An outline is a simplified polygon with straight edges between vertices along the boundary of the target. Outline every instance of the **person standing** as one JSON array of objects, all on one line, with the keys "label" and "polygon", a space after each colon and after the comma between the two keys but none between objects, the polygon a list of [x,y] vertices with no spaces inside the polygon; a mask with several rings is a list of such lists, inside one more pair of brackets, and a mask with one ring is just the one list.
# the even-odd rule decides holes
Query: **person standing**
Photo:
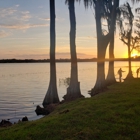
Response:
[{"label": "person standing", "polygon": [[139,72],[140,70],[140,66],[136,71],[137,75],[137,79],[138,77]]},{"label": "person standing", "polygon": [[119,78],[119,82],[121,82],[122,74],[122,72],[126,72],[124,71],[120,68],[118,71]]}]

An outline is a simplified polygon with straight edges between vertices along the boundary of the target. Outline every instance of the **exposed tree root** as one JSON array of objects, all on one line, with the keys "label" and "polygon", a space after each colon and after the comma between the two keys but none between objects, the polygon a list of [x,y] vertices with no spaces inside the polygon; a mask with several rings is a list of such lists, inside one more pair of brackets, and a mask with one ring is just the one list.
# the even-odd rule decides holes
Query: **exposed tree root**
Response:
[{"label": "exposed tree root", "polygon": [[95,87],[91,89],[88,93],[89,94],[92,96],[94,96],[98,94],[107,90],[108,89],[107,86],[104,86],[100,87],[95,85]]},{"label": "exposed tree root", "polygon": [[106,85],[109,86],[115,84],[117,81],[114,79],[107,79],[106,81]]}]

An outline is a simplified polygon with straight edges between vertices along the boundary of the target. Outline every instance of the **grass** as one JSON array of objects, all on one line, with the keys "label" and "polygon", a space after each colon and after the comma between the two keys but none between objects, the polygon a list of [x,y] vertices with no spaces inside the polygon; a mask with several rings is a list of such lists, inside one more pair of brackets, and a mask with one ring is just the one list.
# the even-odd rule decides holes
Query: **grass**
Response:
[{"label": "grass", "polygon": [[[34,121],[23,123],[17,124],[7,128],[0,128],[0,140],[139,140],[140,138],[140,79],[134,79],[129,82],[127,81],[123,83],[117,83],[109,87],[109,89],[105,92],[95,96],[91,98],[81,99],[71,102],[63,104],[57,107],[55,111],[49,115],[41,119]],[[68,109],[70,111],[67,113],[59,113]]]}]

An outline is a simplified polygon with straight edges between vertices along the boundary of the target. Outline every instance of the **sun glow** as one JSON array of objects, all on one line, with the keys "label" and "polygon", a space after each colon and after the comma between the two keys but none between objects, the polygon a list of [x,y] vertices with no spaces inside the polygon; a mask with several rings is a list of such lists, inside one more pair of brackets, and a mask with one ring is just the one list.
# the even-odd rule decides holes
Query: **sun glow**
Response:
[{"label": "sun glow", "polygon": [[136,54],[131,54],[131,57],[136,58],[137,58],[138,55]]},{"label": "sun glow", "polygon": [[131,57],[136,58],[139,56],[139,55],[137,51],[134,51],[131,53]]},{"label": "sun glow", "polygon": [[127,51],[123,53],[123,58],[128,58],[128,52]]}]

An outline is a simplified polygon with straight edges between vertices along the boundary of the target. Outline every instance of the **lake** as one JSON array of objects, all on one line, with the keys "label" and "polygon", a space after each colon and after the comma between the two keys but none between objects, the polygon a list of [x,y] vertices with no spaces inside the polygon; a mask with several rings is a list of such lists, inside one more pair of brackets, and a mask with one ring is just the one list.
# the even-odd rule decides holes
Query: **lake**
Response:
[{"label": "lake", "polygon": [[[14,63],[10,64],[0,64],[0,120],[5,119],[10,119],[11,122],[16,122],[23,117],[26,116],[30,119],[28,120],[34,120],[39,118],[42,116],[37,116],[34,110],[35,110],[37,105],[41,105],[45,95],[48,88],[50,75],[49,74],[49,67],[50,67],[49,63]],[[88,90],[89,90],[94,87],[94,86],[96,79],[96,62],[82,62],[78,63],[78,74],[80,83],[81,93],[86,97],[90,97],[88,94]],[[64,79],[70,77],[70,63],[57,63],[57,82],[58,92],[60,100],[62,100],[62,97],[66,94],[66,90],[67,86],[63,83]],[[127,71],[123,73],[123,78],[125,78],[127,74],[128,70],[128,62],[115,62],[115,76],[118,81],[118,77],[117,72],[120,67],[125,71]],[[132,69],[134,77],[136,77],[136,69],[140,66],[140,62],[132,62]],[[105,69],[106,74],[108,70],[108,62],[106,62]]]}]

